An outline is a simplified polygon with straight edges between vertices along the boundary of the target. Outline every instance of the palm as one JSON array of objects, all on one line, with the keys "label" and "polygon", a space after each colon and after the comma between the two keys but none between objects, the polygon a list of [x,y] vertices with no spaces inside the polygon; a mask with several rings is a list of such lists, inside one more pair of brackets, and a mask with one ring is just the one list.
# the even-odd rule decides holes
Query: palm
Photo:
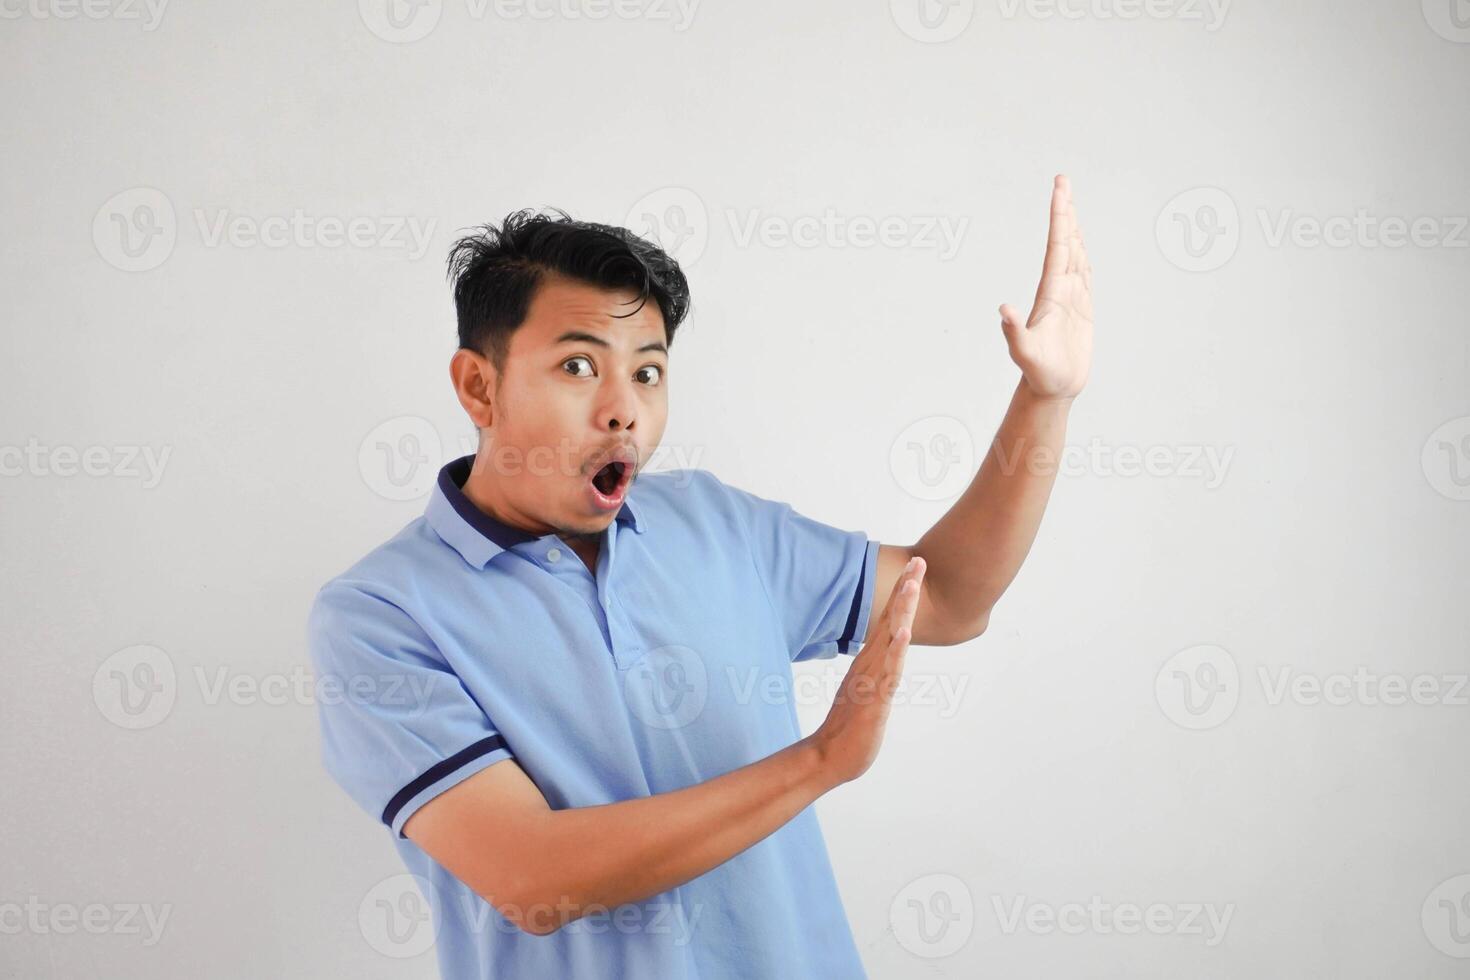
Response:
[{"label": "palm", "polygon": [[1037,396],[1068,399],[1080,392],[1087,380],[1092,354],[1093,313],[1091,297],[1091,269],[1078,225],[1067,177],[1057,176],[1053,189],[1048,239],[1042,274],[1031,312],[1023,324],[1016,310],[1007,304],[1001,307],[1002,324],[1013,359],[1021,369],[1026,382]]}]

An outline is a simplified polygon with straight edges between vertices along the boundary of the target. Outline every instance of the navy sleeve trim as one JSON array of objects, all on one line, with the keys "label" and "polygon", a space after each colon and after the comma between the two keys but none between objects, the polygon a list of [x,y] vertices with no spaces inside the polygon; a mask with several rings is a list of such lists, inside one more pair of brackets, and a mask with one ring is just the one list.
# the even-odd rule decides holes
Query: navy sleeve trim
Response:
[{"label": "navy sleeve trim", "polygon": [[383,822],[391,828],[397,815],[405,805],[422,791],[463,766],[497,749],[506,747],[504,740],[499,734],[486,738],[437,763],[406,785],[389,801],[382,815]]},{"label": "navy sleeve trim", "polygon": [[860,574],[844,631],[838,642],[838,653],[846,654],[853,639],[859,615],[864,589],[868,549],[865,547],[861,560]]}]

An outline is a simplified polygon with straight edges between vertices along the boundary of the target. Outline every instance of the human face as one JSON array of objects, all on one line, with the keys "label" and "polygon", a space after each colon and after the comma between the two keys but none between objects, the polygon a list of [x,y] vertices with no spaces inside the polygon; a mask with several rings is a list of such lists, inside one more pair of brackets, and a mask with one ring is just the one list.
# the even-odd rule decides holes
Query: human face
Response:
[{"label": "human face", "polygon": [[[498,375],[486,359],[473,355],[488,373],[489,404],[484,406],[481,449],[470,480],[477,482],[470,499],[486,504],[502,519],[546,534],[547,529],[574,534],[596,534],[611,524],[635,477],[661,440],[667,417],[668,356],[662,314],[650,297],[634,315],[626,315],[638,305],[634,290],[614,291],[559,277],[547,277],[536,289],[525,321],[511,335],[503,373]],[[453,369],[463,403],[467,397],[460,367]]]}]

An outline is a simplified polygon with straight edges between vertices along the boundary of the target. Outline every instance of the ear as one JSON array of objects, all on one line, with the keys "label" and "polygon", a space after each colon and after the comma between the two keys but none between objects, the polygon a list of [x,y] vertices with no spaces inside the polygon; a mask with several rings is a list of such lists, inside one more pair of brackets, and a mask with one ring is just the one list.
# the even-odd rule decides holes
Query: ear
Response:
[{"label": "ear", "polygon": [[499,381],[499,376],[490,360],[480,353],[462,347],[454,353],[450,365],[451,380],[460,403],[477,428],[487,428],[493,423],[493,407],[496,387]]}]

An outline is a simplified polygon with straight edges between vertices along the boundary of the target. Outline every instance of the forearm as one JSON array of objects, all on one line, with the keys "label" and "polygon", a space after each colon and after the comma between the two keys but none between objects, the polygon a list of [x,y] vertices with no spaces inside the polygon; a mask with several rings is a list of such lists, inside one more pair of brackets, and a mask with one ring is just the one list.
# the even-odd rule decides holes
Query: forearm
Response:
[{"label": "forearm", "polygon": [[1021,380],[979,470],[964,493],[912,549],[928,562],[927,582],[936,606],[943,609],[948,622],[967,625],[970,636],[983,631],[992,608],[1012,581],[1034,542],[1055,478],[1064,441],[1071,399],[1042,399]]},{"label": "forearm", "polygon": [[532,828],[524,844],[535,865],[527,901],[539,908],[557,907],[556,927],[590,912],[652,897],[715,868],[776,831],[833,786],[815,743],[805,738],[757,762],[685,789],[606,805],[549,811]]}]

